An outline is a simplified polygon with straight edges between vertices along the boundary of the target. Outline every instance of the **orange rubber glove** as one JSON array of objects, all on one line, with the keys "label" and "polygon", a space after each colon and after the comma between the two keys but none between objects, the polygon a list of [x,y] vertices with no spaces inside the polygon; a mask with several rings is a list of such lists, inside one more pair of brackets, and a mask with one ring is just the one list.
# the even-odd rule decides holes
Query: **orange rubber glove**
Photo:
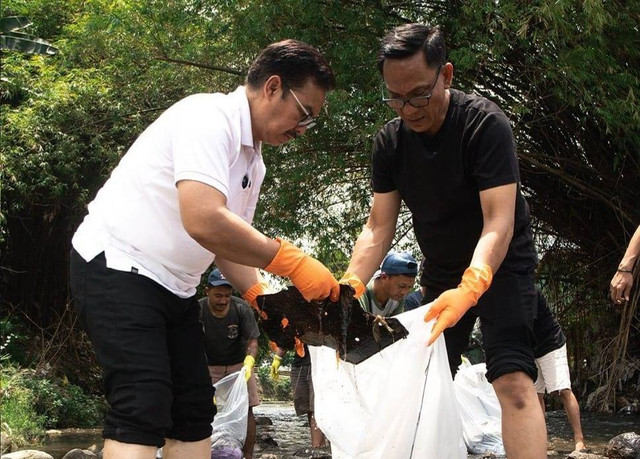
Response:
[{"label": "orange rubber glove", "polygon": [[275,353],[280,351],[280,349],[277,344],[273,341],[270,340],[268,345],[271,351]]},{"label": "orange rubber glove", "polygon": [[243,294],[243,298],[253,307],[257,310],[258,306],[256,302],[257,296],[269,293],[272,293],[269,285],[266,281],[262,281],[257,283],[252,286]]},{"label": "orange rubber glove", "polygon": [[471,266],[465,270],[461,282],[457,288],[448,290],[442,293],[434,302],[424,318],[426,323],[436,317],[438,318],[432,330],[428,345],[432,344],[445,329],[454,326],[467,311],[471,307],[476,305],[480,297],[489,287],[491,283],[493,275],[491,267],[487,265],[481,266]]},{"label": "orange rubber glove", "polygon": [[357,299],[365,292],[366,286],[362,282],[360,278],[355,274],[350,272],[346,272],[340,280],[339,283],[348,285],[354,289],[355,293],[354,297]]},{"label": "orange rubber glove", "polygon": [[304,357],[305,355],[304,344],[296,337],[294,337],[294,347],[296,354],[300,357]]},{"label": "orange rubber glove", "polygon": [[322,263],[306,254],[296,246],[284,240],[277,238],[281,245],[276,255],[271,262],[264,270],[282,276],[289,277],[293,284],[300,292],[307,301],[316,300],[322,300],[330,296],[332,301],[338,301],[340,291],[338,282],[331,273]]}]

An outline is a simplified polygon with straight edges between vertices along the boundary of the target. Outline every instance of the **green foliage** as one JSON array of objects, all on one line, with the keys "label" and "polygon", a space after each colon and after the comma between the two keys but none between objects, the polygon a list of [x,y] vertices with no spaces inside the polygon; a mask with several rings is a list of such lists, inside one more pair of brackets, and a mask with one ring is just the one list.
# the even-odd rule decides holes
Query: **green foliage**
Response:
[{"label": "green foliage", "polygon": [[26,358],[24,350],[27,339],[27,335],[22,325],[12,317],[0,318],[0,361],[3,365],[8,364],[22,364],[26,363]]},{"label": "green foliage", "polygon": [[2,421],[2,429],[7,431],[16,445],[20,446],[37,442],[43,439],[45,434],[45,416],[36,414],[34,408],[35,397],[33,393],[22,385],[22,378],[19,370],[4,360],[0,374],[0,417]]},{"label": "green foliage", "polygon": [[72,384],[60,384],[44,378],[24,378],[24,386],[34,394],[34,410],[45,417],[47,428],[90,427],[101,425],[106,409],[105,401],[101,398],[85,394],[81,388]]},{"label": "green foliage", "polygon": [[42,435],[45,429],[76,427],[95,427],[100,425],[106,411],[106,404],[103,398],[85,394],[81,388],[65,381],[52,380],[38,375],[33,370],[24,370],[12,365],[4,366],[1,373],[2,381],[2,406],[1,410],[3,423],[7,424],[12,432],[16,433],[27,441],[32,441]]},{"label": "green foliage", "polygon": [[25,370],[13,365],[3,362],[0,378],[2,388],[0,413],[3,423],[19,443],[33,443],[42,438],[46,429],[76,427],[94,427],[100,425],[106,411],[106,404],[102,398],[85,394],[81,388],[63,381],[54,381],[38,375],[33,370]]},{"label": "green foliage", "polygon": [[266,400],[275,400],[280,401],[291,400],[292,397],[291,392],[291,381],[289,377],[283,375],[275,382],[270,376],[270,361],[268,365],[262,365],[257,368],[257,374],[258,380],[262,389],[262,398]]},{"label": "green foliage", "polygon": [[13,443],[18,446],[22,446],[30,444],[38,443],[43,440],[46,432],[44,426],[44,421],[43,416],[35,417],[32,408],[32,395],[29,391],[16,389],[10,393],[3,391],[2,398],[2,406],[0,410],[2,417],[2,427],[11,437]]}]

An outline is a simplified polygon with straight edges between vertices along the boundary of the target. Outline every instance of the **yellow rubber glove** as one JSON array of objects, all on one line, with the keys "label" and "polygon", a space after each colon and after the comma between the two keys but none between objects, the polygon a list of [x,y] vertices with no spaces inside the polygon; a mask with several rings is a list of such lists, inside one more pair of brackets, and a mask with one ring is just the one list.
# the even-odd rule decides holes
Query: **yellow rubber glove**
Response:
[{"label": "yellow rubber glove", "polygon": [[432,330],[428,345],[432,344],[445,329],[454,326],[467,311],[471,307],[476,305],[480,296],[490,287],[493,275],[491,267],[487,265],[480,266],[471,266],[465,270],[461,282],[457,288],[448,290],[442,293],[434,302],[424,318],[426,323],[436,317],[438,318]]},{"label": "yellow rubber glove", "polygon": [[350,272],[346,272],[340,280],[339,283],[348,285],[354,289],[355,293],[354,297],[357,299],[366,291],[366,287],[361,280],[357,275]]},{"label": "yellow rubber glove", "polygon": [[273,361],[272,361],[270,369],[270,376],[272,379],[277,381],[279,378],[279,368],[281,364],[282,359],[279,355],[274,355]]},{"label": "yellow rubber glove", "polygon": [[245,381],[247,381],[250,379],[253,367],[255,363],[255,358],[251,355],[247,355],[244,360],[244,362],[243,366],[246,370],[245,375]]},{"label": "yellow rubber glove", "polygon": [[267,271],[277,275],[289,277],[293,284],[307,301],[316,300],[322,300],[330,296],[332,301],[337,301],[339,297],[339,285],[337,281],[331,273],[322,263],[306,254],[296,246],[284,240],[277,238],[281,245],[276,255],[271,262],[265,269]]}]

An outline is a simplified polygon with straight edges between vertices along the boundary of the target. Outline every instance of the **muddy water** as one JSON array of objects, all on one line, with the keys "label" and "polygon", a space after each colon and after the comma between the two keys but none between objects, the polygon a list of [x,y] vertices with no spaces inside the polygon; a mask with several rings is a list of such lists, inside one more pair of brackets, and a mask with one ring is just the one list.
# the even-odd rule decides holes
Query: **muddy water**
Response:
[{"label": "muddy water", "polygon": [[254,408],[254,415],[268,417],[274,424],[270,426],[258,426],[257,437],[267,435],[274,439],[278,446],[271,445],[259,439],[254,450],[254,458],[259,459],[262,454],[273,454],[279,458],[308,457],[330,456],[330,448],[304,455],[304,450],[310,448],[310,431],[306,416],[296,416],[292,403],[288,404],[276,403],[264,403]]},{"label": "muddy water", "polygon": [[[636,414],[581,413],[581,422],[587,448],[591,449],[593,454],[602,454],[605,446],[610,439],[622,433],[634,431],[640,434],[640,415]],[[553,411],[546,414],[549,449],[565,455],[549,456],[551,457],[564,457],[573,450],[572,431],[564,411]]]},{"label": "muddy water", "polygon": [[[305,416],[301,417],[296,416],[291,403],[265,403],[255,408],[256,416],[269,417],[274,424],[269,426],[258,426],[258,436],[273,438],[277,445],[259,439],[255,451],[254,458],[259,459],[264,455],[272,455],[279,459],[302,457],[317,457],[327,456],[328,450],[317,452],[321,454],[302,454],[302,451],[310,445],[309,427]],[[629,415],[615,414],[582,413],[582,423],[587,445],[595,454],[602,454],[604,447],[609,440],[618,434],[631,431],[640,432],[640,415],[634,414]],[[93,444],[103,445],[99,430],[69,429],[50,437],[43,446],[29,448],[45,450],[56,459],[60,459],[72,448],[85,448]],[[572,434],[564,411],[547,412],[547,425],[549,445],[549,458],[564,458],[573,449]]]}]

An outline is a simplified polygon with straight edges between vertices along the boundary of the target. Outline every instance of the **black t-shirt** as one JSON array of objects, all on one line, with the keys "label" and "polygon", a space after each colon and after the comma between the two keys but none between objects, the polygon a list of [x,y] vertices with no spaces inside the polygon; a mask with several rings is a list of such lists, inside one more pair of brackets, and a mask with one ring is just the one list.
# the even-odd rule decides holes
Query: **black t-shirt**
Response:
[{"label": "black t-shirt", "polygon": [[560,326],[553,315],[540,289],[537,289],[538,303],[538,315],[534,322],[534,335],[536,340],[536,344],[534,348],[534,357],[539,358],[563,346],[566,342],[566,338]]},{"label": "black t-shirt", "polygon": [[199,300],[200,310],[200,319],[202,323],[205,336],[205,349],[209,365],[232,365],[243,362],[247,354],[246,348],[248,341],[259,337],[259,331],[252,308],[240,298],[232,297],[228,314],[223,318],[217,318],[211,314],[208,305],[208,297]]},{"label": "black t-shirt", "polygon": [[[432,137],[412,131],[398,118],[389,122],[379,131],[374,144],[372,163],[372,184],[374,192],[383,193],[397,190],[412,214],[415,236],[426,259],[420,284],[438,291],[456,287],[469,264],[483,228],[483,219],[479,196],[480,191],[512,183],[519,183],[520,178],[513,135],[507,118],[497,105],[482,97],[451,89],[450,102],[444,123],[437,134]],[[529,208],[518,186],[513,237],[500,270],[527,273],[534,269],[537,257],[531,233]]]}]

